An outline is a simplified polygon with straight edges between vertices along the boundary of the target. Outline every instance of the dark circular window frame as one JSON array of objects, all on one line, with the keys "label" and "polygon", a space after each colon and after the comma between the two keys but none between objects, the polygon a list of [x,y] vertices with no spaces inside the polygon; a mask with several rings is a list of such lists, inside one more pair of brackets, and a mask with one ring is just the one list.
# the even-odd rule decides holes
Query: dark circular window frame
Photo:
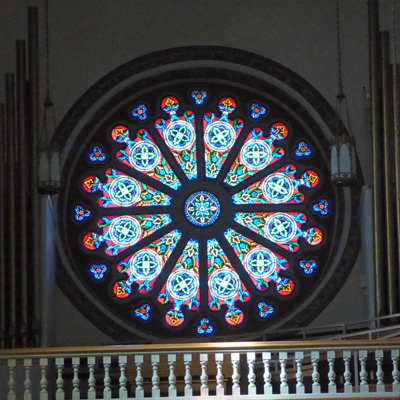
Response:
[{"label": "dark circular window frame", "polygon": [[[113,71],[88,90],[73,106],[59,126],[52,143],[60,149],[68,148],[72,142],[69,137],[77,131],[77,127],[91,108],[96,109],[83,125],[79,126],[78,132],[91,132],[106,113],[110,112],[114,105],[125,102],[128,93],[139,93],[149,87],[162,86],[164,82],[182,77],[182,73],[199,81],[232,83],[233,87],[240,82],[245,86],[261,92],[275,99],[284,99],[285,105],[307,125],[323,146],[329,147],[329,141],[320,125],[301,102],[285,90],[286,85],[314,109],[327,128],[330,134],[335,134],[338,126],[344,128],[331,106],[309,83],[288,69],[270,60],[254,54],[234,49],[209,46],[171,49],[145,56],[127,63]],[[318,292],[307,305],[307,312],[299,312],[295,315],[291,314],[266,328],[265,333],[297,326],[304,326],[314,319],[334,297],[345,280],[353,266],[359,250],[358,227],[357,217],[360,193],[360,185],[356,185],[351,188],[335,188],[337,199],[349,198],[349,216],[341,216],[335,225],[339,233],[349,224],[349,230],[336,249],[331,249],[332,255],[339,250],[342,255],[329,279],[329,284],[321,282],[317,288]],[[133,329],[127,324],[116,324],[112,317],[94,307],[87,307],[88,298],[78,280],[73,278],[68,271],[68,264],[59,235],[58,242],[60,267],[57,271],[57,281],[59,286],[76,307],[92,322],[113,339],[121,343],[144,342],[155,340],[139,330]],[[258,332],[253,335],[229,336],[229,339],[247,339],[260,337],[262,333]],[[273,78],[274,84],[255,76],[259,72]],[[145,72],[147,76],[132,83],[127,81],[132,77],[139,76]],[[254,75],[237,71],[240,66],[254,71]],[[72,184],[65,180],[68,168],[63,169],[62,185]],[[122,86],[114,96],[110,95],[118,84]],[[186,63],[195,63],[197,67],[188,69]],[[277,87],[276,82],[283,83],[282,87]],[[75,287],[72,296],[70,288]]]}]

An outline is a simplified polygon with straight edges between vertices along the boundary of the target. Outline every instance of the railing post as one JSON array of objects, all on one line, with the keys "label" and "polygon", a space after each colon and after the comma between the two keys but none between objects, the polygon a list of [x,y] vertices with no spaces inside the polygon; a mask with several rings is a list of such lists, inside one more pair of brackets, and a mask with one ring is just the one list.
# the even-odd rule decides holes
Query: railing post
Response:
[{"label": "railing post", "polygon": [[8,372],[9,376],[8,383],[8,393],[7,400],[16,400],[15,385],[15,375],[16,359],[8,359]]},{"label": "railing post", "polygon": [[327,358],[329,366],[329,370],[328,375],[329,382],[328,387],[329,393],[335,393],[337,392],[337,388],[335,380],[336,378],[336,374],[334,370],[335,356],[336,358],[335,351],[328,351],[327,354]]},{"label": "railing post", "polygon": [[56,387],[57,385],[56,396],[56,400],[64,400],[65,398],[64,385],[63,373],[64,363],[64,358],[62,357],[57,357],[55,361],[56,365],[57,373]]},{"label": "railing post", "polygon": [[272,382],[271,384],[272,379],[272,375],[270,371],[271,356],[271,352],[263,352],[262,355],[264,366],[264,377],[263,375],[264,381],[264,395],[271,394],[272,394]]},{"label": "railing post", "polygon": [[312,377],[313,382],[312,387],[312,393],[317,393],[317,394],[321,393],[321,387],[319,381],[320,375],[318,371],[318,366],[319,358],[320,354],[319,351],[312,351],[311,354],[311,359],[313,368]]},{"label": "railing post", "polygon": [[381,393],[385,392],[385,388],[384,381],[383,382],[384,375],[382,367],[383,354],[383,350],[376,350],[375,353],[375,357],[377,365],[377,371],[376,373],[377,383],[376,387],[377,393]]},{"label": "railing post", "polygon": [[48,386],[47,373],[48,359],[46,358],[40,358],[39,363],[41,376],[40,383],[40,400],[48,400],[48,393],[47,384]]},{"label": "railing post", "polygon": [[104,386],[103,395],[104,399],[111,399],[111,380],[110,375],[111,357],[109,356],[103,356],[104,376]]},{"label": "railing post", "polygon": [[125,371],[126,371],[127,357],[128,356],[119,356],[118,359],[120,371],[119,386],[119,395],[120,399],[126,399],[128,394],[127,389],[127,379]]},{"label": "railing post", "polygon": [[201,394],[201,396],[208,396],[209,392],[208,383],[208,376],[206,372],[206,368],[208,361],[208,354],[200,354],[200,358],[201,370],[202,372],[200,378],[201,386],[200,390]]},{"label": "railing post", "polygon": [[299,351],[301,352],[295,352],[296,372],[296,394],[303,394],[305,393],[305,389],[303,381],[302,362],[302,361],[304,357],[304,352]]},{"label": "railing post", "polygon": [[185,383],[185,386],[184,393],[186,397],[191,397],[193,394],[193,390],[191,385],[192,383],[192,379],[190,369],[192,361],[192,355],[190,354],[184,354],[185,375],[184,379]]},{"label": "railing post", "polygon": [[224,354],[222,353],[216,353],[215,356],[215,360],[217,365],[217,369],[216,382],[217,382],[216,389],[216,395],[219,396],[223,396],[224,394],[224,387],[223,383],[224,377],[222,371],[223,362]]},{"label": "railing post", "polygon": [[152,354],[151,357],[152,366],[153,370],[152,383],[152,397],[160,397],[160,390],[159,383],[160,379],[158,373],[158,369],[160,361],[160,355],[158,354]]},{"label": "railing post", "polygon": [[248,379],[249,382],[248,387],[248,395],[252,395],[256,394],[256,383],[255,385],[256,380],[256,376],[254,372],[255,358],[255,352],[249,352],[247,354],[248,370],[249,368]]},{"label": "railing post", "polygon": [[352,393],[353,390],[351,382],[350,362],[351,358],[351,352],[349,351],[343,351],[343,358],[345,366],[344,377],[345,381],[344,386],[344,392],[347,393]]},{"label": "railing post", "polygon": [[74,400],[78,400],[80,399],[80,395],[79,384],[80,383],[79,378],[79,374],[80,358],[78,357],[72,357],[73,375],[72,385],[73,383],[72,398]]},{"label": "railing post", "polygon": [[279,352],[279,356],[280,370],[281,370],[280,375],[280,394],[287,394],[289,393],[289,389],[287,381],[287,376],[286,367],[287,359],[288,357],[287,352]]},{"label": "railing post", "polygon": [[398,366],[399,356],[400,351],[398,350],[392,350],[391,352],[391,356],[393,365],[392,378],[393,376],[392,392],[400,392],[400,372]]},{"label": "railing post", "polygon": [[144,356],[142,355],[135,355],[135,361],[137,373],[135,383],[136,381],[136,391],[135,389],[136,398],[142,398],[144,397],[144,393],[143,384],[144,380],[142,374],[142,368],[144,360]]},{"label": "railing post", "polygon": [[176,354],[168,354],[168,358],[169,370],[170,371],[169,376],[169,386],[168,391],[169,397],[177,397],[176,380],[175,371],[174,371],[176,360]]},{"label": "railing post", "polygon": [[24,394],[24,400],[30,400],[32,399],[31,386],[31,379],[30,375],[32,363],[32,359],[30,358],[26,358],[28,359],[24,359],[24,368],[25,372],[24,389],[25,387]]},{"label": "railing post", "polygon": [[361,350],[359,351],[360,369],[360,391],[361,393],[365,393],[369,392],[369,388],[367,380],[368,376],[368,375],[366,367],[367,358],[368,354],[366,350]]},{"label": "railing post", "polygon": [[231,359],[233,368],[232,379],[233,384],[232,391],[232,395],[237,396],[235,395],[240,395],[240,383],[239,366],[240,354],[238,353],[231,353]]},{"label": "railing post", "polygon": [[87,360],[89,370],[89,374],[88,385],[89,386],[88,391],[88,399],[95,399],[96,397],[96,391],[95,386],[96,382],[94,374],[96,359],[95,357],[88,357]]}]

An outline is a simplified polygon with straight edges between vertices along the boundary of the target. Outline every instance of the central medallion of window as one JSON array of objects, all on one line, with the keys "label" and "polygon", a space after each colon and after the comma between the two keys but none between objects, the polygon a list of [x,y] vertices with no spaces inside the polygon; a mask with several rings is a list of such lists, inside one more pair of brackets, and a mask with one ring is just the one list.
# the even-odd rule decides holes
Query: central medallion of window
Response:
[{"label": "central medallion of window", "polygon": [[201,226],[207,226],[213,224],[218,218],[220,214],[220,205],[219,201],[216,196],[206,191],[198,191],[189,196],[185,203],[184,207],[184,211],[185,215],[189,222],[194,225]]}]

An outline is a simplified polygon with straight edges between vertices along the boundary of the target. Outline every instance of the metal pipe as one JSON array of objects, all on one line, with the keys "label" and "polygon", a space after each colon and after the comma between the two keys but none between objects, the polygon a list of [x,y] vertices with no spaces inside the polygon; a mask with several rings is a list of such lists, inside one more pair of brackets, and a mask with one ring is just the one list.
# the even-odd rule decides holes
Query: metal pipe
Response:
[{"label": "metal pipe", "polygon": [[[3,190],[2,189],[0,209],[0,333],[1,337],[0,344],[1,349],[5,347],[5,340],[7,327],[6,326],[6,315],[7,311],[6,292],[6,271],[5,248],[5,204],[7,203],[4,198],[7,191]],[[7,142],[6,144],[5,125],[5,113],[4,104],[0,104],[0,188],[5,188],[5,172],[6,164],[5,157]]]},{"label": "metal pipe", "polygon": [[368,4],[369,20],[369,45],[370,67],[371,108],[372,147],[373,167],[373,175],[374,239],[375,263],[376,310],[378,316],[386,314],[385,288],[384,273],[384,216],[382,211],[384,202],[382,196],[383,189],[382,168],[382,160],[381,151],[382,147],[380,110],[381,106],[380,102],[379,63],[379,7],[378,0],[369,0]]},{"label": "metal pipe", "polygon": [[27,232],[27,170],[26,147],[26,68],[25,41],[16,41],[17,95],[17,134],[19,146],[18,147],[18,172],[19,184],[17,189],[19,194],[18,231],[19,240],[18,241],[18,263],[20,272],[21,292],[21,319],[23,335],[23,346],[26,347],[27,343],[29,329],[28,318],[29,290],[27,246],[28,237]]},{"label": "metal pipe", "polygon": [[29,68],[28,72],[29,92],[29,132],[27,132],[30,139],[29,146],[31,150],[30,170],[29,183],[30,181],[31,204],[32,215],[30,236],[32,241],[31,247],[32,251],[33,291],[34,295],[32,300],[32,304],[30,314],[35,320],[30,321],[33,324],[40,324],[40,278],[41,274],[40,267],[40,211],[39,196],[37,191],[38,183],[38,163],[37,148],[39,140],[39,63],[38,40],[38,7],[28,7],[28,54]]},{"label": "metal pipe", "polygon": [[6,134],[8,138],[8,167],[7,169],[8,193],[7,216],[8,214],[7,227],[7,234],[8,254],[7,265],[10,277],[9,282],[10,294],[8,303],[10,304],[10,317],[11,345],[15,348],[19,322],[17,318],[17,293],[16,289],[17,285],[16,266],[16,228],[15,219],[16,215],[15,200],[15,95],[14,74],[8,73],[6,77]]},{"label": "metal pipe", "polygon": [[393,139],[392,87],[391,82],[390,59],[390,49],[389,32],[384,31],[380,33],[381,47],[381,59],[382,65],[381,69],[382,101],[383,130],[384,152],[384,176],[385,198],[384,206],[385,211],[386,231],[386,255],[388,310],[389,314],[393,314],[398,312],[397,301],[398,296],[397,287],[397,269],[396,256],[395,217],[395,207],[393,187],[394,183],[393,164],[394,160],[393,153],[394,144]]},{"label": "metal pipe", "polygon": [[[396,64],[393,68],[392,72],[393,74],[393,126],[395,146],[395,193],[397,211],[396,214],[397,236],[397,275],[400,279],[400,65]],[[397,292],[400,292],[400,283],[398,278],[397,283]],[[400,307],[400,299],[398,299],[398,307]]]}]

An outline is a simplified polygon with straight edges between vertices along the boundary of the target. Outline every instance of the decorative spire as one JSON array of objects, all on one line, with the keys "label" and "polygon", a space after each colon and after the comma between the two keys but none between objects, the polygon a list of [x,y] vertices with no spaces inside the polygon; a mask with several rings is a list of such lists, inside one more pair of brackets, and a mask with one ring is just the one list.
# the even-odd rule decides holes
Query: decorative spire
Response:
[{"label": "decorative spire", "polygon": [[56,120],[54,106],[50,94],[50,75],[49,52],[49,1],[46,0],[46,97],[44,103],[42,122],[38,147],[39,155],[39,176],[38,191],[43,194],[55,194],[58,192],[60,185],[60,171],[59,150],[51,143],[51,139],[56,129]]},{"label": "decorative spire", "polygon": [[[338,90],[336,98],[336,112],[339,119],[337,123],[336,131],[333,138],[331,152],[331,178],[334,183],[342,185],[348,185],[352,183],[356,180],[356,167],[354,141],[352,134],[351,124],[347,99],[344,90],[342,78],[341,41],[340,22],[340,15],[339,0],[336,0],[337,43],[338,65]],[[342,123],[341,123],[346,117],[347,128],[346,132]]]}]

